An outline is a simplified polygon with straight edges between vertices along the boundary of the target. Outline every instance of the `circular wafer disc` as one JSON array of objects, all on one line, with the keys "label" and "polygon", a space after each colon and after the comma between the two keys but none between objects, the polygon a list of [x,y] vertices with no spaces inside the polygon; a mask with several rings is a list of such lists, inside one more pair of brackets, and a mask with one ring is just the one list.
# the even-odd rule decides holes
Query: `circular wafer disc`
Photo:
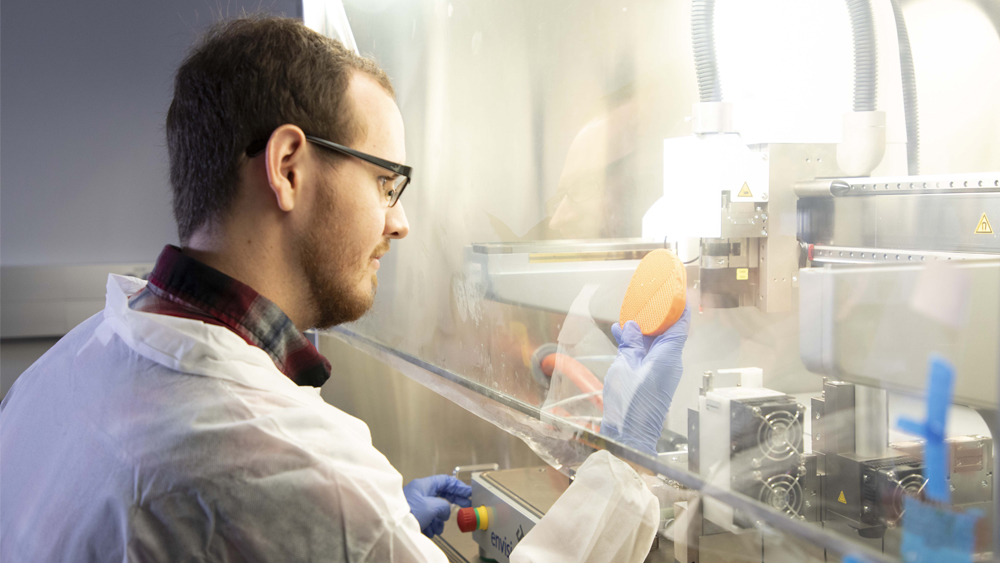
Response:
[{"label": "circular wafer disc", "polygon": [[678,257],[671,251],[664,249],[658,249],[649,253],[642,259],[631,280],[620,311],[620,323],[623,327],[628,320],[636,320],[643,335],[652,336],[660,335],[681,318],[686,304],[686,269]]}]

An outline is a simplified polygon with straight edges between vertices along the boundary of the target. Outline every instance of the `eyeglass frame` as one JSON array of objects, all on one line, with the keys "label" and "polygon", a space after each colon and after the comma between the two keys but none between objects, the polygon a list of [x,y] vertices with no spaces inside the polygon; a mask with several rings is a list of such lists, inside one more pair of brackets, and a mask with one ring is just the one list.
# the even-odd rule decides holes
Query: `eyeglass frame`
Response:
[{"label": "eyeglass frame", "polygon": [[[305,135],[306,140],[327,149],[354,157],[394,173],[405,178],[388,207],[393,207],[398,201],[404,190],[411,183],[412,167],[392,162],[348,147],[340,144],[310,135]],[[254,158],[264,152],[269,139],[261,139],[250,144],[245,151],[248,158]]]}]

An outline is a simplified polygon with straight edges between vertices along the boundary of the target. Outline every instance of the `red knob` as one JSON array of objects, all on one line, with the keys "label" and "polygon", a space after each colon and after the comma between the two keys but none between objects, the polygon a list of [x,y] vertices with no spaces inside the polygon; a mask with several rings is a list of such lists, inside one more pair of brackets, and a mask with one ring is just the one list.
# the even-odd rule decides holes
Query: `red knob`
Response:
[{"label": "red knob", "polygon": [[478,526],[478,520],[476,515],[475,508],[470,507],[468,508],[461,508],[458,512],[456,517],[458,526],[461,532],[465,533],[475,531]]}]

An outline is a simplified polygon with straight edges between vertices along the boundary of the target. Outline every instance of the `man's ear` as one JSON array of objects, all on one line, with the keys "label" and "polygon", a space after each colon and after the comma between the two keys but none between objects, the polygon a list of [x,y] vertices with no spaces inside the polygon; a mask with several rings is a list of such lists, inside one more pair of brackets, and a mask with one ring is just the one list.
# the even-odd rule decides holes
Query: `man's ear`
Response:
[{"label": "man's ear", "polygon": [[266,172],[269,185],[275,196],[279,207],[283,211],[288,212],[292,210],[301,197],[303,173],[305,169],[308,157],[306,147],[307,142],[303,131],[295,125],[286,124],[279,127],[273,131],[267,143],[265,156]]}]

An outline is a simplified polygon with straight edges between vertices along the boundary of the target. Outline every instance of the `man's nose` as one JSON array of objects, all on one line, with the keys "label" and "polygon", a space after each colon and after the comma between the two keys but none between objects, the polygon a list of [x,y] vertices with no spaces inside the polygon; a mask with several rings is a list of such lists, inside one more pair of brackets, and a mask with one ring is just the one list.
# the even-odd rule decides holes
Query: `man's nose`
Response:
[{"label": "man's nose", "polygon": [[395,206],[388,208],[386,218],[385,229],[383,235],[389,238],[398,239],[404,238],[409,233],[409,226],[402,203],[397,202]]}]

